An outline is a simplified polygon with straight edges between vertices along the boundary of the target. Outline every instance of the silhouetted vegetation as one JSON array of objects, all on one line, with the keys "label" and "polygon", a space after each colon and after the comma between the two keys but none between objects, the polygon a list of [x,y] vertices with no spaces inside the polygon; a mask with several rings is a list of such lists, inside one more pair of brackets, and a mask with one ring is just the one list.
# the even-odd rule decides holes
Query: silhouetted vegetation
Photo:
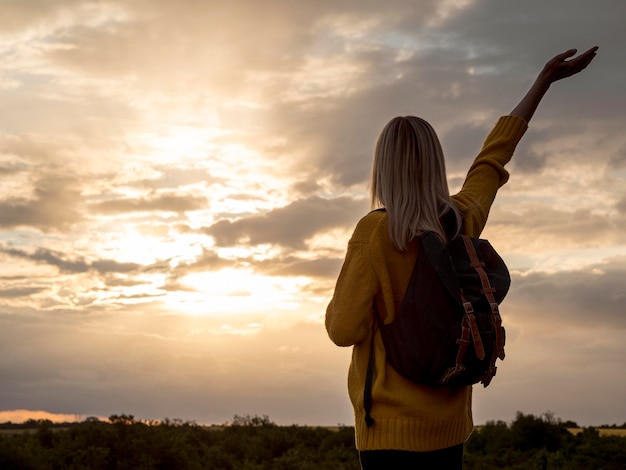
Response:
[{"label": "silhouetted vegetation", "polygon": [[245,470],[262,469],[308,470],[328,468],[339,469],[359,469],[358,460],[354,445],[354,431],[351,427],[328,428],[293,426],[277,426],[266,416],[235,416],[232,422],[222,426],[201,426],[194,423],[166,419],[162,422],[147,422],[135,420],[132,415],[112,415],[107,423],[92,419],[79,423],[54,425],[49,421],[38,421],[33,431],[25,431],[25,427],[8,423],[2,426],[5,430],[0,436],[0,469],[34,469],[98,470],[103,469],[130,470],[241,469]]},{"label": "silhouetted vegetation", "polygon": [[[21,424],[0,423],[0,468],[8,470],[61,470],[184,469],[257,470],[359,469],[358,458],[354,446],[354,428],[345,426],[330,428],[276,425],[266,416],[235,416],[232,422],[219,426],[202,426],[195,423],[167,419],[161,422],[136,420],[132,415],[111,415],[107,423],[91,417],[80,423],[55,424],[46,420],[29,421]],[[548,413],[540,417],[519,413],[511,424],[500,421],[487,423],[473,433],[465,447],[465,469],[626,469],[626,438],[619,434],[619,426],[608,426],[617,434],[604,436],[596,428],[584,428],[574,434],[567,428],[578,428],[572,421],[563,422]]]},{"label": "silhouetted vegetation", "polygon": [[573,421],[562,422],[549,412],[539,417],[518,412],[515,420],[509,425],[501,421],[489,422],[475,431],[466,444],[464,459],[466,469],[484,470],[493,469],[529,470],[534,469],[578,469],[593,470],[626,469],[626,434],[600,436],[598,429],[592,427],[584,428],[577,432],[571,432],[571,428],[579,428]]}]

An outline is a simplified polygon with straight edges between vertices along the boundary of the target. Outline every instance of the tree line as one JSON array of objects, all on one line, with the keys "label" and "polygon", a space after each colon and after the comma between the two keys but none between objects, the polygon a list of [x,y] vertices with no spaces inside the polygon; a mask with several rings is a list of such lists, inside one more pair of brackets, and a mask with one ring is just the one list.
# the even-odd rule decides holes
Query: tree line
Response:
[{"label": "tree line", "polygon": [[[266,416],[235,416],[231,422],[218,426],[205,426],[179,420],[149,421],[136,420],[132,415],[111,415],[108,421],[88,417],[84,422],[55,424],[47,420],[31,420],[23,424],[0,423],[0,468],[4,470],[144,470],[198,469],[241,470],[317,470],[322,469],[345,470],[359,470],[358,457],[354,445],[354,428],[347,425],[334,428],[297,426],[278,426]],[[508,424],[502,421],[491,421],[477,428],[465,445],[464,469],[626,469],[626,438],[619,435],[601,436],[596,428],[586,427],[574,435],[568,428],[577,427],[575,422],[559,420],[549,413],[539,416],[518,412],[514,421]]]}]

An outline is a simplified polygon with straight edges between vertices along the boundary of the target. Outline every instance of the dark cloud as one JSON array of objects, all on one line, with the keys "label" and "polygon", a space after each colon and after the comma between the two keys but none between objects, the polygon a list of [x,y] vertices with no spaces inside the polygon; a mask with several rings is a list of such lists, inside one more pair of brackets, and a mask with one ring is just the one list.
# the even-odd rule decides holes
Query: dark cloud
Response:
[{"label": "dark cloud", "polygon": [[[616,216],[610,213],[600,212],[590,208],[583,208],[575,210],[563,210],[552,205],[535,203],[522,208],[511,209],[511,205],[496,204],[492,210],[488,227],[489,233],[507,235],[499,242],[512,247],[511,243],[519,244],[514,250],[521,249],[540,252],[547,250],[554,249],[555,245],[563,248],[567,247],[586,248],[598,247],[616,243],[620,244],[626,242],[626,218],[623,214]],[[530,238],[524,238],[525,234],[531,234]]]},{"label": "dark cloud", "polygon": [[[564,124],[552,123],[539,128],[531,127],[518,145],[510,162],[507,167],[511,173],[532,174],[542,172],[555,157],[555,149],[568,155],[571,161],[577,157],[577,143],[571,144],[571,148],[564,148],[562,142],[571,140],[571,136],[581,135],[585,130],[584,123]],[[467,171],[467,164],[477,154],[495,122],[481,123],[464,123],[448,130],[442,138],[444,149],[449,164],[449,170]],[[558,141],[558,145],[551,144]]]},{"label": "dark cloud", "polygon": [[[513,7],[492,1],[475,2],[437,28],[423,29],[415,28],[415,12],[407,10],[403,15],[412,26],[405,29],[406,41],[415,40],[414,56],[404,61],[394,60],[399,50],[407,42],[387,43],[372,51],[351,53],[348,60],[357,64],[362,73],[358,80],[361,87],[351,93],[333,97],[332,104],[315,97],[306,101],[306,108],[301,103],[285,104],[285,119],[277,123],[276,132],[286,133],[289,141],[302,142],[317,150],[312,157],[319,161],[319,172],[332,172],[333,181],[342,187],[367,182],[374,141],[385,122],[395,115],[414,114],[428,119],[439,132],[453,169],[462,163],[466,166],[478,151],[491,126],[499,115],[508,114],[530,85],[541,68],[552,55],[571,47],[590,47],[605,38],[609,55],[617,53],[613,45],[621,29],[620,16],[606,11],[591,12],[580,2],[573,9],[585,10],[585,15],[568,14],[564,19],[561,5],[536,2]],[[526,172],[536,172],[544,168],[550,155],[533,143],[546,143],[560,135],[573,138],[581,134],[591,118],[600,122],[615,119],[624,120],[617,105],[611,102],[614,93],[603,89],[606,77],[616,64],[599,56],[596,63],[582,76],[554,85],[533,119],[544,125],[532,127],[519,149],[519,168]],[[601,28],[594,33],[601,35],[585,44],[579,33],[591,25],[608,24],[608,32]],[[382,18],[380,27],[399,27],[389,18]],[[529,23],[536,29],[530,46],[527,39]],[[611,79],[611,83],[623,88],[619,81]],[[420,40],[429,45],[420,50]],[[617,76],[623,75],[623,70],[614,70]],[[573,92],[577,99],[568,99]]]},{"label": "dark cloud", "polygon": [[14,298],[27,297],[33,294],[36,294],[45,290],[45,289],[41,287],[36,287],[27,286],[23,287],[6,288],[0,289],[0,298]]},{"label": "dark cloud", "polygon": [[169,291],[184,290],[193,290],[177,282],[182,277],[191,273],[218,271],[225,268],[237,268],[250,267],[260,274],[270,276],[302,276],[329,279],[334,279],[338,274],[343,260],[344,250],[334,254],[326,254],[314,259],[305,259],[297,256],[290,251],[284,256],[278,255],[268,259],[260,261],[250,257],[244,257],[229,259],[223,258],[210,249],[204,248],[203,253],[192,262],[182,263],[163,271],[168,273],[168,281],[162,288]]},{"label": "dark cloud", "polygon": [[[467,165],[478,152],[482,143],[498,114],[505,114],[510,110],[500,104],[497,111],[481,92],[492,84],[486,83],[479,87],[465,70],[473,63],[457,51],[445,49],[443,45],[435,52],[416,52],[414,57],[401,61],[394,61],[398,49],[386,47],[374,52],[357,53],[343,59],[356,62],[362,73],[358,80],[361,86],[351,93],[334,97],[330,104],[326,98],[312,97],[304,102],[284,103],[270,119],[274,132],[285,135],[288,141],[303,144],[313,149],[310,156],[318,164],[313,169],[312,179],[330,176],[336,185],[346,187],[367,183],[370,174],[374,145],[380,131],[391,118],[400,115],[417,115],[429,121],[438,132],[451,160],[459,158]],[[473,108],[478,112],[494,114],[493,121],[478,126],[457,113],[459,108]],[[458,136],[451,130],[455,126]],[[448,137],[452,141],[448,148]]]},{"label": "dark cloud", "polygon": [[34,199],[13,198],[0,201],[0,227],[13,228],[25,226],[33,227],[43,230],[55,230],[64,229],[83,220],[81,212],[82,204],[81,192],[75,180],[59,177],[51,177],[38,180],[33,192]]},{"label": "dark cloud", "polygon": [[455,171],[465,173],[468,169],[467,165],[468,160],[476,156],[491,128],[482,124],[467,122],[451,128],[447,130],[443,135],[439,135],[446,158],[446,165],[448,173]]},{"label": "dark cloud", "polygon": [[[450,44],[468,51],[482,60],[487,68],[501,72],[494,75],[495,80],[482,92],[487,99],[495,93],[506,93],[511,87],[500,87],[505,83],[519,87],[519,93],[523,92],[524,88],[551,56],[572,48],[582,51],[596,45],[600,47],[600,55],[592,67],[583,74],[560,83],[550,91],[539,111],[538,117],[571,122],[593,119],[603,121],[623,118],[623,105],[616,104],[611,96],[622,93],[626,72],[622,66],[616,66],[616,61],[622,61],[624,55],[615,45],[623,42],[622,19],[626,13],[626,5],[613,3],[610,8],[589,9],[588,4],[583,0],[568,2],[567,6],[559,2],[546,3],[538,0],[512,6],[496,0],[483,0],[474,3],[460,15],[453,17],[446,27]],[[509,96],[511,109],[515,104],[516,96]],[[568,99],[568,93],[576,93],[576,99]]]},{"label": "dark cloud", "polygon": [[114,260],[98,260],[90,262],[83,259],[68,259],[68,255],[64,253],[44,248],[39,248],[30,253],[25,250],[6,247],[0,247],[0,252],[12,257],[24,259],[37,263],[45,264],[56,267],[63,273],[68,273],[75,274],[87,272],[91,270],[101,273],[112,273],[110,272],[124,273],[136,270],[141,266],[135,263],[121,263]]},{"label": "dark cloud", "polygon": [[206,198],[195,196],[188,196],[173,194],[164,194],[148,198],[119,198],[96,203],[89,204],[90,210],[96,213],[111,214],[130,212],[152,212],[156,211],[173,212],[182,212],[203,209],[207,208],[207,202]]},{"label": "dark cloud", "polygon": [[[556,53],[574,47],[580,48],[606,44],[608,48],[614,40],[621,37],[620,21],[626,13],[626,8],[624,4],[611,3],[611,8],[600,8],[590,9],[588,4],[583,0],[575,0],[567,3],[567,12],[563,11],[564,4],[558,2],[546,3],[539,0],[534,0],[513,6],[494,0],[482,0],[475,2],[460,15],[453,16],[445,28],[455,38],[464,41],[465,47],[479,54],[500,59],[505,58],[512,64],[535,60],[542,61],[546,54]],[[555,26],[560,26],[556,35]],[[527,34],[532,30],[534,34]]]},{"label": "dark cloud", "polygon": [[145,282],[141,280],[130,276],[126,276],[125,273],[106,272],[104,277],[106,286],[109,288],[120,287],[131,287],[140,286],[145,284]]},{"label": "dark cloud", "polygon": [[304,198],[309,197],[312,195],[317,194],[317,192],[321,190],[320,186],[317,182],[309,180],[302,180],[304,181],[299,181],[295,183],[292,187],[292,191],[296,194],[301,196]]},{"label": "dark cloud", "polygon": [[[186,274],[195,272],[218,271],[226,267],[234,267],[241,266],[242,261],[236,259],[232,260],[223,258],[213,251],[203,247],[202,254],[195,258],[193,262],[183,263],[179,264],[170,270],[170,277],[174,279]],[[175,290],[170,287],[169,290]]]},{"label": "dark cloud", "polygon": [[616,258],[601,264],[588,266],[581,270],[552,273],[539,272],[514,276],[510,295],[505,302],[511,301],[518,306],[524,305],[525,318],[517,318],[517,321],[546,325],[558,323],[572,327],[589,329],[600,328],[626,329],[626,316],[624,316],[624,301],[626,301],[626,258]]},{"label": "dark cloud", "polygon": [[252,216],[234,221],[221,220],[205,230],[206,234],[215,238],[217,244],[221,246],[235,245],[241,243],[252,245],[267,244],[274,244],[297,248],[304,248],[306,240],[316,234],[332,228],[350,226],[364,214],[364,203],[345,197],[334,199],[326,199],[319,197],[313,197],[308,199],[298,200],[282,208],[272,210],[264,214]]}]

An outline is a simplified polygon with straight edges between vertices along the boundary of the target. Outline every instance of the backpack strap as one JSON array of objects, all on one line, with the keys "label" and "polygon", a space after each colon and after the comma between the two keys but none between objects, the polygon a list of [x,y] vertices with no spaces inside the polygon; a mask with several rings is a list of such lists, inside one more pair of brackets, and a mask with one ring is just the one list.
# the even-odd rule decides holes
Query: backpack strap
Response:
[{"label": "backpack strap", "polygon": [[456,343],[459,345],[455,362],[455,366],[449,368],[439,380],[439,383],[443,385],[447,384],[457,375],[465,371],[465,367],[463,364],[463,359],[470,342],[470,327],[465,316],[463,316],[461,324],[461,338],[457,339]]},{"label": "backpack strap", "polygon": [[465,368],[463,361],[465,354],[470,343],[470,334],[473,343],[477,358],[483,360],[485,356],[485,352],[483,344],[476,321],[472,304],[465,297],[461,289],[461,296],[465,312],[461,321],[461,337],[456,342],[459,346],[455,360],[455,366],[449,368],[442,376],[439,380],[439,383],[444,385],[449,383],[454,377],[464,372]]},{"label": "backpack strap", "polygon": [[[377,329],[373,327],[370,342],[370,349],[363,396],[365,413],[365,421],[368,428],[374,424],[375,420],[371,417],[372,397],[372,390],[375,366],[374,343],[375,334]],[[375,322],[376,325],[380,320],[375,309],[374,310],[374,315],[378,318],[378,322]]]},{"label": "backpack strap", "polygon": [[484,263],[479,260],[476,250],[470,238],[465,235],[461,235],[463,240],[472,265],[480,277],[482,286],[481,293],[484,294],[491,307],[491,320],[495,334],[495,346],[489,368],[482,380],[483,385],[486,387],[496,373],[496,368],[495,363],[497,358],[503,360],[505,356],[504,349],[504,340],[501,317],[499,313],[499,308],[493,294],[496,290],[491,285],[487,274],[484,268]]}]

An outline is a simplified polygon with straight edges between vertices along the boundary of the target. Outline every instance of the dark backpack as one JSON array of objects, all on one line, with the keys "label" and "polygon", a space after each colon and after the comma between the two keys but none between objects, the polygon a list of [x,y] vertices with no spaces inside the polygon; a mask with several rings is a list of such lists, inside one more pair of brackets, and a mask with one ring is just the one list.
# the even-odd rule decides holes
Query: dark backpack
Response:
[{"label": "dark backpack", "polygon": [[[502,326],[498,305],[504,298],[510,286],[510,275],[504,262],[487,240],[460,235],[445,245],[435,233],[427,232],[420,236],[418,256],[401,306],[392,323],[384,325],[379,315],[375,314],[384,344],[387,362],[400,374],[416,383],[434,386],[466,386],[481,382],[486,388],[496,372],[496,358],[504,359],[505,330]],[[371,393],[374,372],[373,335],[364,394],[367,426],[374,422],[370,415],[372,398]]]}]

